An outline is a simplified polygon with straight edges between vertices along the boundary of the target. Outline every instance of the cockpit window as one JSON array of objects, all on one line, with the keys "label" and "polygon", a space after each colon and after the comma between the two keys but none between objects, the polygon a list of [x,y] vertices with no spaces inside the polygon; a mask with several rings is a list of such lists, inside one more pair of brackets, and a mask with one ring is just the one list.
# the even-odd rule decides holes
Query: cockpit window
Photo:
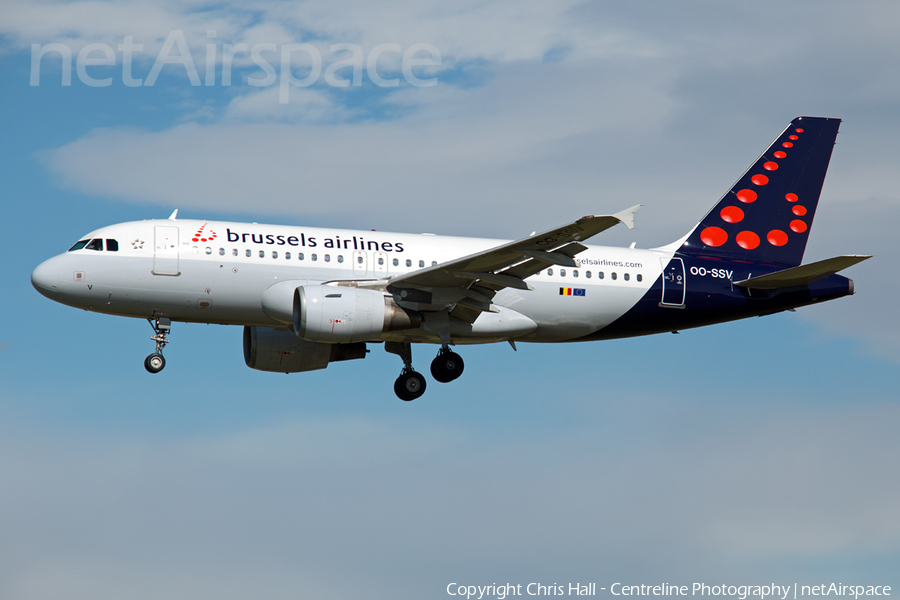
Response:
[{"label": "cockpit window", "polygon": [[89,240],[80,240],[69,249],[69,252],[76,251],[84,248],[87,244]]},{"label": "cockpit window", "polygon": [[90,250],[103,251],[103,240],[98,238],[99,239],[93,239],[86,245],[85,249]]},{"label": "cockpit window", "polygon": [[112,252],[118,252],[119,246],[117,240],[113,239],[106,239],[106,250]]}]

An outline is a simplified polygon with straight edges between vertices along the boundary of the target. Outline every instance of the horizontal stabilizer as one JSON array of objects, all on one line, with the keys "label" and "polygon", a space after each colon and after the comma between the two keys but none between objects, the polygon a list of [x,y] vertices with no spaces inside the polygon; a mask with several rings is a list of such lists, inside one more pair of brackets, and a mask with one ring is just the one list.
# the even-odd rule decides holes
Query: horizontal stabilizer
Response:
[{"label": "horizontal stabilizer", "polygon": [[847,255],[832,258],[800,266],[787,269],[734,283],[737,287],[752,289],[776,289],[808,285],[872,257],[864,255]]}]

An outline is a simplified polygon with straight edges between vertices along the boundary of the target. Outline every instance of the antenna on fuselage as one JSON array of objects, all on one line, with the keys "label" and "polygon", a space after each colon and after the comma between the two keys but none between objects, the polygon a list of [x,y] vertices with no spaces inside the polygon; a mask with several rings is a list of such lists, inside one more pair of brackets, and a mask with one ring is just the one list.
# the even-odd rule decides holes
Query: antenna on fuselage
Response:
[{"label": "antenna on fuselage", "polygon": [[168,217],[168,221],[169,220],[175,221],[177,219],[178,209],[175,209],[172,214]]}]

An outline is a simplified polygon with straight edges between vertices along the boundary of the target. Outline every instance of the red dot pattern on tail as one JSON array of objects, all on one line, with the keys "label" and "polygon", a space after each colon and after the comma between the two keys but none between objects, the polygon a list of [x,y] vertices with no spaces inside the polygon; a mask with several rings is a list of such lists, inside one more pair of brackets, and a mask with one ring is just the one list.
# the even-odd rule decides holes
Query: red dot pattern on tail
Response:
[{"label": "red dot pattern on tail", "polygon": [[727,206],[720,211],[720,215],[723,220],[729,223],[737,223],[744,219],[744,212],[740,208],[733,206]]},{"label": "red dot pattern on tail", "polygon": [[780,247],[785,245],[788,241],[788,237],[786,233],[780,230],[775,229],[768,232],[767,237],[767,241],[774,246]]},{"label": "red dot pattern on tail", "polygon": [[748,189],[743,189],[738,191],[736,195],[739,201],[746,203],[751,203],[755,201],[758,197],[757,193],[752,190]]},{"label": "red dot pattern on tail", "polygon": [[[709,226],[702,230],[700,237],[704,244],[711,247],[718,247],[727,243],[730,235],[721,227]],[[743,249],[752,250],[760,246],[762,234],[744,229],[734,237],[735,243]],[[742,222],[746,215],[743,209],[736,206],[726,206],[720,210],[719,217],[726,223],[732,224]],[[765,238],[768,243],[777,247],[786,245],[790,238],[783,229],[772,229],[765,234]],[[744,188],[735,193],[737,200],[745,204],[751,204],[760,198],[755,190]],[[785,229],[798,233],[805,233],[809,228],[808,223],[800,219],[793,219]],[[754,185],[762,187],[769,183],[769,177],[758,172],[749,179]],[[793,215],[799,217],[807,215],[807,208],[801,205],[793,205],[791,211]],[[773,161],[765,161],[761,167],[770,173],[779,169],[779,164]],[[789,140],[797,141],[804,130],[798,127],[788,136]],[[796,193],[786,193],[785,200],[794,204],[800,200]],[[786,159],[789,153],[779,149],[772,154],[776,159]],[[793,148],[794,143],[787,141],[782,143],[782,147],[788,149]]]},{"label": "red dot pattern on tail", "polygon": [[727,233],[722,229],[718,227],[706,227],[701,233],[701,239],[706,246],[715,247],[723,245],[727,241],[728,237]]},{"label": "red dot pattern on tail", "polygon": [[760,240],[758,235],[750,231],[743,231],[736,235],[736,243],[742,248],[750,250],[757,248],[759,246]]}]

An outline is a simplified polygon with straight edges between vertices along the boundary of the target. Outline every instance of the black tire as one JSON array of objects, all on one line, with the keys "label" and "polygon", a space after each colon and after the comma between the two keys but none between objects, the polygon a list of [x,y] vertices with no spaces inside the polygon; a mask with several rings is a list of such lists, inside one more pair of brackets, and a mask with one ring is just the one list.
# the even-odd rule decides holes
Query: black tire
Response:
[{"label": "black tire", "polygon": [[419,372],[411,371],[403,374],[395,381],[394,390],[397,396],[404,401],[411,401],[420,397],[424,394],[426,386],[426,380]]},{"label": "black tire", "polygon": [[454,352],[442,352],[431,362],[431,373],[435,380],[442,383],[448,383],[460,377],[464,369],[464,363],[462,357]]},{"label": "black tire", "polygon": [[153,353],[146,357],[144,364],[146,370],[150,373],[159,373],[165,366],[165,359],[161,354]]}]

